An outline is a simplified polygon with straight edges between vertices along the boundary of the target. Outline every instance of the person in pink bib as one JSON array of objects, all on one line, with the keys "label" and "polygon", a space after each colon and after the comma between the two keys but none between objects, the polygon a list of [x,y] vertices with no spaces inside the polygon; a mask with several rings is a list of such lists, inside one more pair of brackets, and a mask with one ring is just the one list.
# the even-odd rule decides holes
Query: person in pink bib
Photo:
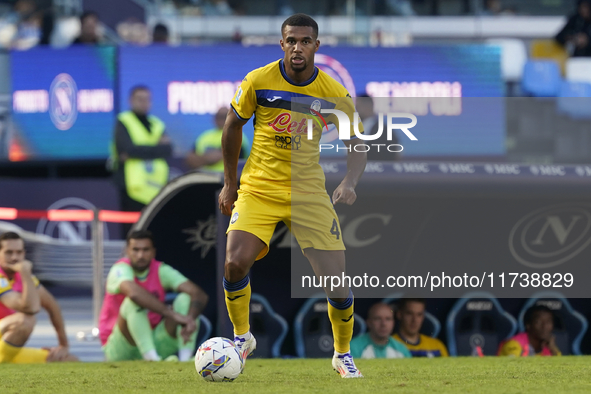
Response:
[{"label": "person in pink bib", "polygon": [[[77,357],[70,354],[64,323],[59,305],[54,298],[32,273],[32,263],[25,259],[25,248],[23,239],[15,232],[7,232],[0,235],[0,363],[14,363],[18,364],[41,363],[57,361],[78,361]],[[42,349],[24,347],[34,329],[36,322],[35,316],[42,307],[46,310],[55,329],[59,343],[57,347]]]},{"label": "person in pink bib", "polygon": [[[198,318],[208,301],[208,296],[203,290],[172,267],[155,259],[156,252],[151,231],[139,230],[131,233],[127,239],[126,256],[115,263],[108,274],[105,295],[99,321],[99,334],[107,361],[140,360],[158,361],[169,358],[187,361],[193,356],[199,322]],[[167,290],[179,293],[170,309],[164,302]]]},{"label": "person in pink bib", "polygon": [[561,352],[556,345],[553,333],[554,325],[554,316],[552,310],[543,305],[537,305],[528,309],[525,314],[524,320],[526,331],[519,334],[500,344],[497,356],[514,356],[519,357],[534,356],[538,355],[543,356],[560,356]]}]

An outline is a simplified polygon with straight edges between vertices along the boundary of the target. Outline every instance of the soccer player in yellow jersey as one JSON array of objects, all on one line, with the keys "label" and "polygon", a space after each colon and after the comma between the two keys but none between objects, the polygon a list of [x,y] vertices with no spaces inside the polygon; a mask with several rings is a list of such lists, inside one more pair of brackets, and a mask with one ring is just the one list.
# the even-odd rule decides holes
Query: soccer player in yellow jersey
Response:
[{"label": "soccer player in yellow jersey", "polygon": [[[53,296],[43,287],[32,273],[32,263],[25,259],[25,247],[23,239],[15,232],[7,232],[0,235],[0,363],[14,363],[18,364],[39,363],[62,361],[78,361],[77,357],[69,353],[68,341],[60,308]],[[49,349],[43,349],[24,347],[33,331],[36,321],[35,315],[39,312],[42,307],[46,310],[56,331],[59,342],[59,346]]]},{"label": "soccer player in yellow jersey", "polygon": [[[355,187],[365,168],[367,154],[355,151],[356,139],[343,140],[348,149],[347,174],[330,198],[325,189],[325,178],[319,163],[319,143],[322,131],[315,127],[312,140],[307,137],[306,116],[324,109],[339,109],[353,119],[355,110],[351,97],[344,87],[314,65],[314,54],[319,49],[318,24],[306,14],[297,14],[288,18],[282,25],[281,47],[285,57],[249,73],[239,87],[231,103],[232,109],[229,113],[223,130],[222,145],[225,179],[219,198],[220,211],[231,218],[228,229],[224,281],[227,308],[234,328],[235,342],[245,358],[255,350],[256,342],[249,329],[249,305],[251,292],[248,273],[255,261],[266,255],[276,224],[282,220],[292,230],[302,250],[317,275],[341,275],[345,268],[345,249],[333,203],[353,204],[356,199]],[[347,287],[327,292],[329,317],[332,324],[335,352],[331,366],[345,378],[362,377],[351,356],[349,344],[353,333],[353,296],[351,290]],[[237,167],[242,135],[242,126],[254,115],[255,119],[253,144],[249,158],[243,170],[239,190],[237,184]],[[360,123],[358,131],[363,131]]]},{"label": "soccer player in yellow jersey", "polygon": [[407,346],[413,357],[448,357],[448,352],[446,346],[438,339],[420,333],[425,317],[425,300],[417,298],[402,298],[398,304],[398,309],[396,315],[399,322],[398,332],[392,337]]}]

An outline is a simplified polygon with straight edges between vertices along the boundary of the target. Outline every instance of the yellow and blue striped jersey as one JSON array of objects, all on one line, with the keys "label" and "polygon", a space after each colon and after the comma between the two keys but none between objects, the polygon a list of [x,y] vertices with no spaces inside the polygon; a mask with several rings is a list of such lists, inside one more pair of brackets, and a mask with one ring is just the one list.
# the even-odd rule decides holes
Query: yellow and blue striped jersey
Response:
[{"label": "yellow and blue striped jersey", "polygon": [[448,357],[449,355],[446,346],[439,339],[420,334],[419,341],[416,343],[411,343],[400,336],[400,334],[396,332],[392,337],[407,347],[413,357]]},{"label": "yellow and blue striped jersey", "polygon": [[[238,117],[246,121],[254,116],[254,136],[250,155],[241,175],[241,189],[253,191],[269,191],[270,187],[278,191],[305,193],[325,193],[325,177],[319,162],[320,153],[319,146],[322,131],[318,117],[314,119],[313,113],[322,109],[338,109],[348,115],[353,123],[355,109],[352,98],[343,86],[327,74],[316,67],[313,76],[303,83],[296,83],[289,78],[285,71],[283,60],[279,60],[248,73],[237,90],[231,103],[232,108]],[[313,138],[309,140],[307,136],[307,119],[313,119]],[[333,115],[322,115],[326,123],[338,124],[337,118]],[[363,132],[363,124],[359,123],[358,131]],[[349,135],[354,136],[353,126]]]}]

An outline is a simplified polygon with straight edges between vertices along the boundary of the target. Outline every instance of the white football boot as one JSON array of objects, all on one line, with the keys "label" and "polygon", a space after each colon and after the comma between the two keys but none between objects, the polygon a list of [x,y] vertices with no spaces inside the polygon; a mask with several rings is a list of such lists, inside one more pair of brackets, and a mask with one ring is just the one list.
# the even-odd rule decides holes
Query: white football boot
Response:
[{"label": "white football boot", "polygon": [[256,349],[256,341],[255,337],[251,334],[250,338],[247,340],[238,336],[235,336],[234,341],[237,348],[241,355],[244,362],[246,361],[247,357],[251,355]]},{"label": "white football boot", "polygon": [[344,354],[339,354],[335,352],[335,355],[333,356],[332,363],[333,369],[339,373],[342,378],[360,378],[364,376],[361,373],[357,368],[351,355],[349,352]]}]

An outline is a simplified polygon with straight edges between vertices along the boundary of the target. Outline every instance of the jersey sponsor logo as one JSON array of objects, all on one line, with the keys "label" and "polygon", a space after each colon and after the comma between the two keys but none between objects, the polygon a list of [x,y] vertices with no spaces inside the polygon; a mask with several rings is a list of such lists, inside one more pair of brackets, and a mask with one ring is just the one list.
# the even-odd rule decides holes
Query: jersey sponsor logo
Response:
[{"label": "jersey sponsor logo", "polygon": [[231,224],[233,224],[237,221],[239,217],[239,213],[237,212],[235,212],[232,216],[231,220]]},{"label": "jersey sponsor logo", "polygon": [[301,147],[301,135],[288,136],[284,136],[276,135],[275,138],[276,142],[275,145],[279,148],[293,150],[299,150]]},{"label": "jersey sponsor logo", "polygon": [[284,133],[282,132],[301,134],[306,132],[306,118],[303,118],[300,122],[293,120],[291,114],[287,112],[282,112],[271,122],[267,124],[278,133]]},{"label": "jersey sponsor logo", "polygon": [[270,102],[273,102],[277,100],[277,99],[281,99],[281,96],[273,96],[273,98],[268,98],[266,99]]},{"label": "jersey sponsor logo", "polygon": [[0,288],[4,288],[9,286],[8,280],[6,278],[2,277],[0,279]]}]

